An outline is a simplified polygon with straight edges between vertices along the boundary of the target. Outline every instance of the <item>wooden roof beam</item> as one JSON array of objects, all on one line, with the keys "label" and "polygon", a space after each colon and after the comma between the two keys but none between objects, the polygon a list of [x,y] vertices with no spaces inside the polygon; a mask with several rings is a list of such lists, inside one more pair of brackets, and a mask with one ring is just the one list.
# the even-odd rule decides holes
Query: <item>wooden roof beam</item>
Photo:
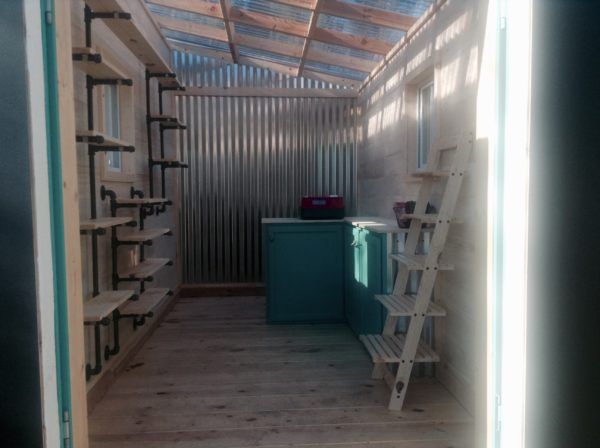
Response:
[{"label": "wooden roof beam", "polygon": [[371,7],[351,3],[347,3],[339,0],[326,0],[321,3],[321,13],[378,26],[382,26],[397,29],[402,31],[406,31],[416,22],[417,18],[408,15]]},{"label": "wooden roof beam", "polygon": [[299,8],[309,10],[313,10],[315,7],[315,3],[319,0],[270,0],[274,3],[283,4],[281,5],[291,6]]},{"label": "wooden roof beam", "polygon": [[231,5],[230,0],[220,0],[220,4],[222,13],[229,46],[232,57],[233,63],[238,63],[239,59],[239,50],[235,43],[235,25],[230,21],[229,16],[229,12],[231,9]]},{"label": "wooden roof beam", "polygon": [[314,10],[312,11],[311,16],[308,27],[299,64],[298,71],[299,76],[302,75],[306,59],[307,54],[309,49],[312,37],[317,26],[318,18],[321,5],[323,3],[319,0],[315,0]]},{"label": "wooden roof beam", "polygon": [[223,16],[222,11],[218,4],[201,0],[148,0],[148,3],[154,5],[171,8],[182,12],[193,13],[222,20]]}]

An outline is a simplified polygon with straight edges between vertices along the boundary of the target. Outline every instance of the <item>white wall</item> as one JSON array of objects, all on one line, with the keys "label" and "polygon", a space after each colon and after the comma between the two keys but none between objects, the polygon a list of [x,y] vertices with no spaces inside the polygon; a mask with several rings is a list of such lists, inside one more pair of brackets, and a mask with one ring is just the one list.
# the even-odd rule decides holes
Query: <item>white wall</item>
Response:
[{"label": "white wall", "polygon": [[[408,175],[417,168],[416,103],[416,88],[427,79],[433,78],[435,85],[435,133],[438,138],[453,136],[466,131],[476,132],[476,110],[479,73],[486,17],[486,0],[449,0],[438,12],[393,59],[390,63],[363,91],[359,100],[363,119],[362,133],[359,144],[358,193],[359,215],[393,218],[392,206],[395,201],[415,200],[418,184]],[[436,323],[436,348],[443,359],[436,369],[436,375],[467,408],[474,412],[475,388],[484,372],[485,364],[480,347],[484,342],[485,281],[486,277],[485,259],[487,142],[477,139],[455,215],[463,223],[452,226],[443,256],[455,265],[455,271],[439,274],[435,294],[436,300],[447,309],[448,315]],[[434,195],[434,206],[440,195]]]}]

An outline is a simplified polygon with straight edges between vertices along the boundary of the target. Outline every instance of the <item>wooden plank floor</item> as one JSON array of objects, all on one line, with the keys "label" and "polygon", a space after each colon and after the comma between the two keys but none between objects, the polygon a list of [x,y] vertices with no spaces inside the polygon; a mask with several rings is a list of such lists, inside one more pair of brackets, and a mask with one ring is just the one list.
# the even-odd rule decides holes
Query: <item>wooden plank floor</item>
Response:
[{"label": "wooden plank floor", "polygon": [[435,379],[417,380],[409,386],[404,412],[387,411],[389,391],[381,381],[370,380],[371,362],[363,347],[345,325],[319,325],[269,326],[265,324],[264,298],[260,297],[182,298],[90,415],[90,435],[92,448],[227,448],[260,447],[445,448],[472,447],[466,441],[472,439],[472,418]]}]

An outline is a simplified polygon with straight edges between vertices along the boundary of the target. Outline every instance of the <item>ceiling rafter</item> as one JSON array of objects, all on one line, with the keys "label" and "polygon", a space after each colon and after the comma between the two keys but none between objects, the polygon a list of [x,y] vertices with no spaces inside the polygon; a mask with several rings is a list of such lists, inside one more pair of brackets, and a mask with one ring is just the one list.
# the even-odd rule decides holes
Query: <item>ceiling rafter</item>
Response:
[{"label": "ceiling rafter", "polygon": [[305,62],[314,32],[317,26],[320,9],[323,2],[319,0],[315,0],[314,8],[312,11],[306,34],[304,41],[302,52],[298,68],[298,73],[300,77],[304,69]]},{"label": "ceiling rafter", "polygon": [[238,63],[240,55],[239,54],[239,50],[235,42],[236,35],[235,30],[235,24],[230,20],[229,16],[229,12],[231,9],[231,5],[230,0],[220,0],[221,11],[222,13],[229,46],[232,58],[234,63]]}]

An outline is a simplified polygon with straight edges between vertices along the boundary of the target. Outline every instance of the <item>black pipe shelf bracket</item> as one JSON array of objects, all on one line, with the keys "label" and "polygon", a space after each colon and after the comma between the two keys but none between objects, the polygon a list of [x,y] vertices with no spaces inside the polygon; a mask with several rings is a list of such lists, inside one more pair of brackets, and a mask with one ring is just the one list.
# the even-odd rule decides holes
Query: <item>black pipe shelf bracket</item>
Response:
[{"label": "black pipe shelf bracket", "polygon": [[102,370],[101,343],[100,326],[107,326],[110,324],[110,320],[107,318],[105,318],[100,321],[96,322],[85,322],[84,325],[89,326],[93,325],[94,329],[94,336],[95,358],[95,365],[93,366],[89,363],[86,364],[86,381],[90,379],[94,375],[99,374]]},{"label": "black pipe shelf bracket", "polygon": [[[170,168],[187,168],[187,164],[177,160],[166,158],[165,151],[164,132],[168,130],[181,130],[186,129],[186,125],[180,122],[177,117],[164,115],[163,104],[163,96],[164,92],[183,91],[186,89],[178,82],[176,73],[170,72],[154,72],[146,71],[146,96],[147,118],[148,162],[150,177],[150,195],[154,196],[154,166],[160,167],[160,174],[161,196],[166,198],[166,170]],[[158,82],[158,104],[159,108],[158,115],[153,115],[151,110],[150,95],[151,97],[150,80],[156,78]],[[152,123],[159,123],[160,147],[160,157],[154,158],[152,143]],[[167,207],[164,205],[157,209],[157,214],[164,213]]]}]

